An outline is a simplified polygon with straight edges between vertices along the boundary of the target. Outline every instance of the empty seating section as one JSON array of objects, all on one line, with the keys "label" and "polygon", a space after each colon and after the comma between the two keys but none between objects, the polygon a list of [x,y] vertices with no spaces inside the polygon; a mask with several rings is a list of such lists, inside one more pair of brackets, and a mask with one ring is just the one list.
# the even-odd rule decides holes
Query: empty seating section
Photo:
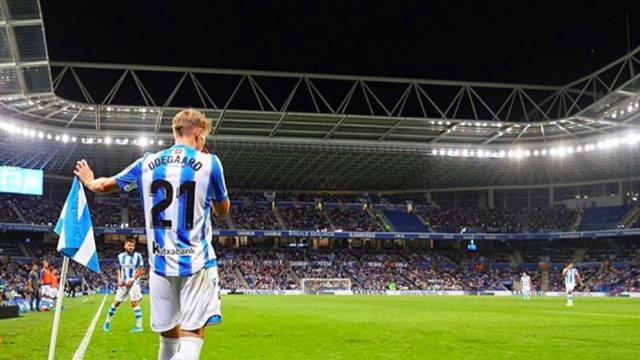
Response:
[{"label": "empty seating section", "polygon": [[428,230],[423,223],[414,213],[410,213],[401,211],[384,209],[380,211],[386,219],[390,222],[393,227],[394,231],[403,232],[424,232]]},{"label": "empty seating section", "polygon": [[622,218],[626,215],[629,210],[629,206],[600,207],[588,208],[583,215],[581,223],[579,227],[579,231],[585,231],[607,229],[614,229]]}]

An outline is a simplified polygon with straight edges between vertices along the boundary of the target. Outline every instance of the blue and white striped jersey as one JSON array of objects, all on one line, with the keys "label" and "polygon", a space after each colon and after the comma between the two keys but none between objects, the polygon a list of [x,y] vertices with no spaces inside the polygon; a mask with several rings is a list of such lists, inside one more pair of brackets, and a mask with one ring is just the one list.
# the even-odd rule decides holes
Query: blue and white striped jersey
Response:
[{"label": "blue and white striped jersey", "polygon": [[575,285],[578,272],[577,269],[573,268],[569,269],[565,268],[563,271],[563,273],[565,285]]},{"label": "blue and white striped jersey", "polygon": [[[124,252],[118,255],[118,263],[120,268],[121,274],[121,279],[123,283],[132,278],[134,278],[136,273],[138,269],[143,267],[143,258],[141,254],[135,251],[131,256],[128,252]],[[136,279],[136,284],[138,281]]]},{"label": "blue and white striped jersey", "polygon": [[530,289],[531,285],[530,276],[526,275],[523,275],[521,278],[521,287],[524,289]]},{"label": "blue and white striped jersey", "polygon": [[174,146],[156,153],[148,153],[115,176],[119,187],[127,191],[138,188],[144,212],[150,267],[152,271],[161,276],[187,276],[195,273],[204,268],[216,266],[216,258],[212,244],[211,207],[213,202],[217,203],[225,201],[228,196],[222,166],[216,155],[203,153],[183,144]]}]

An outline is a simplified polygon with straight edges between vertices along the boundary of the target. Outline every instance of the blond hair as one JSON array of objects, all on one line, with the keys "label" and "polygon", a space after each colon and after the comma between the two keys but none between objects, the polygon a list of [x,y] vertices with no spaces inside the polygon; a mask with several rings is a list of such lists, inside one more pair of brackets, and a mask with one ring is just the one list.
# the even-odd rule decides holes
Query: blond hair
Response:
[{"label": "blond hair", "polygon": [[181,111],[175,115],[172,121],[172,128],[175,134],[182,137],[192,135],[195,128],[201,128],[203,131],[202,136],[204,139],[208,136],[212,129],[212,120],[208,118],[200,111],[193,109],[186,109]]}]

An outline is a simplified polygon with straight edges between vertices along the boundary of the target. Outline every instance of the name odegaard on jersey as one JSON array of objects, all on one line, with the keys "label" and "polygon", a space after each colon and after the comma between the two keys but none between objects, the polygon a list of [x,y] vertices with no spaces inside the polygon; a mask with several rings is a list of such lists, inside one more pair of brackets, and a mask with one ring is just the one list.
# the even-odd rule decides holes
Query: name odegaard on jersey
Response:
[{"label": "name odegaard on jersey", "polygon": [[156,243],[154,243],[153,249],[154,255],[162,256],[166,256],[177,255],[177,256],[194,255],[196,251],[192,248],[178,249],[166,249],[161,247]]},{"label": "name odegaard on jersey", "polygon": [[149,169],[152,170],[157,167],[161,165],[178,165],[187,166],[191,167],[194,171],[200,170],[203,166],[201,162],[192,157],[187,157],[189,156],[182,157],[179,155],[175,156],[171,155],[164,155],[166,156],[161,156],[150,162],[148,164]]}]

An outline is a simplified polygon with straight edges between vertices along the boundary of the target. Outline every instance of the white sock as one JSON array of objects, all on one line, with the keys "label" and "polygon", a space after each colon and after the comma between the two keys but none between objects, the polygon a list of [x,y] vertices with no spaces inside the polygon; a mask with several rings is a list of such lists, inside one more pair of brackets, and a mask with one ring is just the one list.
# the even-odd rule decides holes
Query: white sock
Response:
[{"label": "white sock", "polygon": [[171,360],[197,360],[200,358],[200,354],[203,343],[203,340],[198,338],[192,337],[180,337],[180,349]]},{"label": "white sock", "polygon": [[180,338],[166,338],[160,335],[160,343],[158,355],[158,360],[171,360],[178,351],[180,346]]},{"label": "white sock", "polygon": [[112,317],[114,316],[117,309],[117,307],[116,307],[112,304],[109,309],[106,321],[107,323],[111,322]]},{"label": "white sock", "polygon": [[142,328],[142,312],[140,306],[137,306],[133,308],[134,315],[136,322],[136,327],[141,328]]}]

